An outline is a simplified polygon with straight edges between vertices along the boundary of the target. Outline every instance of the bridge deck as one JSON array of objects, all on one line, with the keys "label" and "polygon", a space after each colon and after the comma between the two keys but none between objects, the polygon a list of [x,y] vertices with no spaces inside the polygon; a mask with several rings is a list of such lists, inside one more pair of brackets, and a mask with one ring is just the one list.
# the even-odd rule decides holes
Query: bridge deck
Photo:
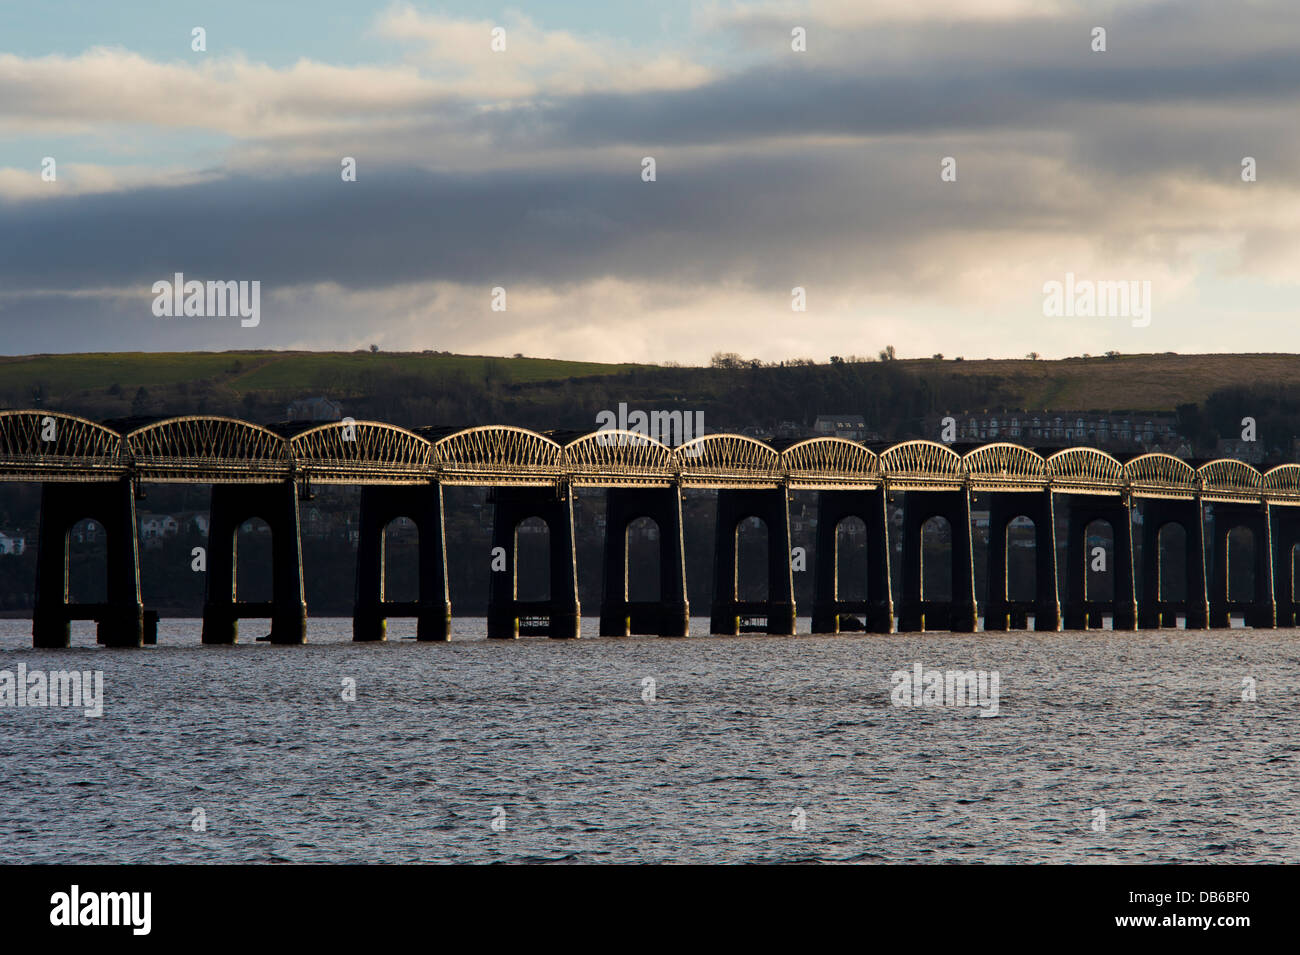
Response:
[{"label": "bridge deck", "polygon": [[1102,451],[1085,447],[1065,449],[1045,457],[1029,448],[1000,441],[964,453],[931,441],[905,441],[876,453],[863,444],[836,437],[809,438],[782,448],[737,434],[709,434],[672,448],[637,432],[606,429],[579,436],[495,425],[452,430],[427,428],[414,431],[381,422],[288,423],[266,427],[220,416],[187,416],[150,421],[95,422],[62,413],[31,409],[0,411],[0,480],[34,482],[110,482],[129,478],[137,482],[270,484],[293,480],[309,484],[415,485],[435,481],[450,485],[511,486],[786,488],[794,490],[883,489],[899,491],[1035,492],[1107,495],[1300,506],[1300,464],[1281,465],[1263,474],[1244,462],[1223,458],[1195,468],[1171,454],[1142,454],[1125,463]]}]

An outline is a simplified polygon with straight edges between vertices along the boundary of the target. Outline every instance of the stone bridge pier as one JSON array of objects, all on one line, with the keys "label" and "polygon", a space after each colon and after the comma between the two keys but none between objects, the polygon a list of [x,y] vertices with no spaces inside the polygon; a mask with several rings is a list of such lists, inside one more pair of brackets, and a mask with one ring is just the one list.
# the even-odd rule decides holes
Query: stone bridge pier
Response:
[{"label": "stone bridge pier", "polygon": [[[1057,576],[1055,509],[1051,490],[1027,492],[987,492],[990,515],[989,521],[988,596],[984,609],[984,629],[990,631],[1026,629],[1028,614],[1034,615],[1034,630],[1060,630],[1061,612]],[[1035,598],[1031,601],[1014,601],[1009,598],[1008,555],[1008,535],[1011,522],[1022,515],[1033,522],[1035,533]]]},{"label": "stone bridge pier", "polygon": [[[491,638],[508,639],[535,632],[540,625],[529,621],[545,617],[545,633],[552,638],[580,638],[581,614],[578,590],[571,487],[562,484],[557,487],[497,487],[492,490],[494,513],[492,555],[504,555],[504,569],[490,571],[487,635]],[[549,533],[549,599],[542,601],[522,601],[518,600],[517,529],[522,522],[534,517],[546,522]]]},{"label": "stone bridge pier", "polygon": [[[213,484],[208,542],[206,593],[203,615],[202,644],[236,644],[239,618],[270,617],[270,642],[276,644],[303,644],[306,640],[307,610],[304,591],[298,485],[293,479],[273,484]],[[239,526],[255,517],[265,521],[272,534],[272,601],[268,604],[237,601],[237,541]]]},{"label": "stone bridge pier", "polygon": [[[811,625],[812,633],[840,633],[842,615],[860,615],[867,632],[888,633],[893,632],[894,612],[890,574],[890,555],[886,495],[882,489],[866,490],[823,490],[818,493],[817,515],[818,519],[814,559],[814,600]],[[839,569],[838,528],[843,520],[855,517],[863,521],[866,529],[867,565],[865,600],[842,600],[839,595]]]},{"label": "stone bridge pier", "polygon": [[[956,632],[972,632],[976,630],[978,610],[975,592],[969,490],[945,491],[903,491],[903,536],[902,540],[903,590],[898,626],[900,632],[947,629]],[[947,520],[951,534],[951,598],[945,602],[925,598],[923,587],[923,526],[935,516]]]},{"label": "stone bridge pier", "polygon": [[[1277,619],[1277,608],[1274,596],[1273,551],[1271,540],[1271,525],[1268,504],[1212,503],[1213,523],[1211,561],[1213,569],[1209,595],[1209,627],[1226,628],[1230,626],[1230,615],[1236,609],[1243,613],[1246,625],[1255,628],[1275,628]],[[1243,603],[1230,602],[1230,581],[1229,536],[1237,528],[1246,528],[1252,533],[1254,592],[1250,600]]]},{"label": "stone bridge pier", "polygon": [[[1132,533],[1132,516],[1130,506],[1119,496],[1079,494],[1058,494],[1055,507],[1066,511],[1067,519],[1064,629],[1069,630],[1102,629],[1104,614],[1110,614],[1114,630],[1135,630],[1138,624]],[[1113,547],[1105,555],[1108,571],[1113,577],[1113,595],[1110,601],[1092,600],[1087,588],[1087,574],[1092,558],[1087,542],[1087,529],[1093,522],[1104,522],[1111,528]]]},{"label": "stone bridge pier", "polygon": [[[416,617],[418,641],[448,641],[451,636],[451,615],[445,542],[444,498],[441,483],[431,482],[425,485],[393,486],[364,486],[361,491],[353,630],[355,641],[381,641],[386,639],[388,616]],[[418,597],[414,604],[391,602],[385,598],[385,534],[390,521],[403,517],[411,520],[418,532]]]},{"label": "stone bridge pier", "polygon": [[[689,607],[686,584],[685,553],[682,523],[680,486],[674,485],[667,488],[643,488],[611,487],[606,490],[606,504],[600,621],[600,635],[605,636],[626,636],[632,634],[653,634],[665,636],[689,636]],[[659,569],[660,595],[657,601],[628,601],[628,531],[631,523],[642,518],[654,520],[659,532]]]},{"label": "stone bridge pier", "polygon": [[[129,477],[109,482],[45,483],[42,487],[35,600],[33,614],[33,646],[40,648],[70,647],[71,619],[96,619],[98,642],[111,647],[137,647],[146,642],[144,609],[141,598],[135,494]],[[82,519],[92,519],[102,524],[107,536],[107,590],[104,604],[69,605],[69,532]]]},{"label": "stone bridge pier", "polygon": [[[1205,543],[1201,504],[1199,500],[1172,500],[1150,497],[1141,504],[1142,530],[1142,577],[1139,601],[1139,626],[1143,629],[1156,629],[1175,626],[1177,613],[1184,613],[1186,629],[1206,629],[1210,624],[1208,595],[1205,568]],[[1172,524],[1180,525],[1184,532],[1186,597],[1182,600],[1165,600],[1161,586],[1161,573],[1163,562],[1160,546],[1160,531]]]},{"label": "stone bridge pier", "polygon": [[[713,634],[739,634],[743,617],[766,617],[766,630],[769,634],[794,635],[796,613],[791,562],[791,543],[787,487],[780,486],[773,488],[723,488],[718,491],[715,531],[713,594],[710,629]],[[740,523],[751,516],[763,521],[767,529],[767,599],[759,601],[739,601],[738,596],[737,549]]]}]

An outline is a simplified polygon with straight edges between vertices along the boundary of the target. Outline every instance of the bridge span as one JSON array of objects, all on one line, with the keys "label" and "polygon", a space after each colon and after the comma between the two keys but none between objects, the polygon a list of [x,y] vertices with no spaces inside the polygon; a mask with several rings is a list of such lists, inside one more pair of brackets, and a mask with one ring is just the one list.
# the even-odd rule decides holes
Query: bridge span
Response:
[{"label": "bridge span", "polygon": [[[959,630],[1024,628],[1032,616],[1036,630],[1096,628],[1107,615],[1118,630],[1170,626],[1179,615],[1190,628],[1225,627],[1235,612],[1256,628],[1295,625],[1294,549],[1300,542],[1300,464],[1284,464],[1263,473],[1240,461],[1220,458],[1194,466],[1169,454],[1148,453],[1125,460],[1086,446],[1043,453],[1007,442],[957,449],[917,439],[876,450],[845,438],[819,437],[775,445],[737,434],[709,434],[672,448],[637,432],[543,433],[505,425],[411,430],[372,420],[262,426],[227,417],[199,415],[99,423],[54,411],[0,410],[0,480],[41,483],[42,497],[33,639],[36,647],[68,646],[71,619],[97,619],[100,643],[134,647],[152,641],[155,623],[141,603],[136,504],[141,484],[211,484],[212,490],[203,643],[234,643],[240,617],[270,616],[273,643],[302,643],[307,633],[298,503],[316,484],[362,486],[354,626],[356,640],[383,640],[388,616],[414,616],[419,640],[447,640],[451,621],[444,528],[444,486],[493,487],[493,544],[506,554],[506,568],[490,576],[488,636],[505,638],[539,630],[555,637],[577,637],[580,623],[572,500],[576,487],[606,490],[601,634],[690,632],[680,494],[684,488],[713,488],[718,494],[711,631],[734,635],[749,621],[772,633],[794,633],[795,608],[788,504],[791,491],[818,492],[812,630],[834,633],[852,617],[870,631]],[[68,531],[85,517],[99,521],[108,533],[108,599],[100,606],[68,602]],[[235,591],[235,534],[251,516],[265,519],[273,534],[273,598],[269,605],[241,602]],[[419,531],[419,598],[413,604],[386,601],[383,588],[384,527],[399,515],[413,520]],[[518,601],[515,536],[520,522],[540,517],[550,529],[551,599],[541,602]],[[660,600],[628,601],[626,540],[629,524],[646,516],[660,527]],[[769,531],[768,598],[758,603],[738,600],[736,549],[739,526],[748,516],[762,519]],[[922,528],[932,517],[945,517],[952,529],[951,598],[930,600],[922,586]],[[839,599],[838,525],[855,516],[867,527],[868,569],[865,600]],[[1007,530],[1016,517],[1028,517],[1035,526],[1036,593],[1032,602],[1008,599]],[[1086,528],[1098,520],[1113,529],[1114,595],[1103,603],[1088,595]],[[1228,601],[1228,535],[1239,526],[1250,529],[1255,545],[1255,592],[1248,601]],[[1185,531],[1186,598],[1169,601],[1161,591],[1159,531],[1172,523]],[[976,597],[971,526],[972,502],[990,511],[988,594]],[[1058,514],[1067,528],[1064,585],[1057,570]],[[890,566],[895,548],[902,553],[902,587],[896,596]],[[1141,575],[1134,566],[1134,512],[1140,514]],[[902,506],[902,530],[890,526],[889,503]]]}]

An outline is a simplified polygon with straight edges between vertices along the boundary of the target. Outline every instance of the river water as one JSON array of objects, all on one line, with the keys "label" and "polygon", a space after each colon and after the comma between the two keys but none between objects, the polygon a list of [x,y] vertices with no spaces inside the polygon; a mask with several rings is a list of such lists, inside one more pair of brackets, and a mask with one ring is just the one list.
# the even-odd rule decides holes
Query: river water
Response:
[{"label": "river water", "polygon": [[[387,644],[351,644],[349,619],[314,619],[307,646],[201,647],[197,620],[163,620],[158,647],[116,651],[94,646],[93,624],[77,624],[71,651],[33,651],[28,621],[0,620],[0,671],[102,670],[103,715],[95,719],[73,708],[0,706],[0,862],[404,862],[412,861],[828,862],[1279,862],[1300,860],[1300,631],[1012,633],[487,641],[482,619],[459,619],[450,645],[399,639],[414,626],[394,620]],[[974,706],[891,706],[891,673],[925,668],[997,672],[998,716],[982,718]],[[248,636],[265,631],[259,620],[243,625]]]}]

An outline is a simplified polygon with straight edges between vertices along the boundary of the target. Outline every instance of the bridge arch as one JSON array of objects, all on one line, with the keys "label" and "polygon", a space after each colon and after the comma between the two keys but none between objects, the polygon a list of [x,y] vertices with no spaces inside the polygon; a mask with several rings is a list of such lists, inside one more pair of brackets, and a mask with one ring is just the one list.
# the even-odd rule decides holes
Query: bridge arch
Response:
[{"label": "bridge arch", "polygon": [[780,455],[781,466],[792,489],[809,490],[820,490],[844,487],[878,487],[881,474],[879,456],[860,443],[843,438],[830,436],[819,436],[800,441],[787,447]]},{"label": "bridge arch", "polygon": [[321,483],[365,483],[366,479],[381,480],[385,483],[424,483],[429,479],[433,445],[425,438],[404,428],[375,421],[337,421],[312,427],[293,436],[289,442],[290,453],[298,469],[306,473],[313,481]]},{"label": "bridge arch", "polygon": [[581,486],[630,486],[667,487],[675,477],[673,450],[650,436],[636,432],[614,429],[604,429],[576,438],[563,447],[565,469],[570,473],[574,484]]},{"label": "bridge arch", "polygon": [[531,430],[514,426],[486,425],[441,434],[422,432],[433,441],[432,461],[439,479],[445,484],[511,486],[545,486],[553,483],[560,477],[563,467],[562,447],[554,440]]},{"label": "bridge arch", "polygon": [[1011,443],[995,443],[982,446],[967,453],[962,459],[962,466],[968,475],[972,489],[995,491],[1039,489],[1046,485],[1047,477],[1046,463],[1042,456],[1023,446]]},{"label": "bridge arch", "polygon": [[674,450],[674,457],[682,483],[727,488],[776,487],[782,479],[781,456],[774,448],[764,442],[739,434],[719,433],[706,435],[685,443]]},{"label": "bridge arch", "polygon": [[121,451],[122,439],[118,432],[85,418],[59,412],[29,409],[0,411],[0,476],[7,480],[44,481],[107,481],[116,479],[124,473]]},{"label": "bridge arch", "polygon": [[125,438],[125,450],[140,480],[156,482],[225,483],[272,483],[288,479],[292,472],[288,441],[269,429],[229,417],[193,415],[160,420],[129,432]]},{"label": "bridge arch", "polygon": [[1124,464],[1123,470],[1132,494],[1146,497],[1183,499],[1191,499],[1200,490],[1197,471],[1184,461],[1172,455],[1161,452],[1152,452],[1135,457]]},{"label": "bridge arch", "polygon": [[889,487],[907,490],[955,490],[964,486],[965,472],[961,456],[946,446],[929,440],[917,439],[892,446],[881,453],[879,460],[881,471]]},{"label": "bridge arch", "polygon": [[1259,501],[1264,489],[1263,477],[1258,470],[1246,463],[1232,459],[1216,459],[1201,466],[1197,471],[1202,487],[1202,499],[1213,501]]},{"label": "bridge arch", "polygon": [[1054,490],[1071,493],[1086,494],[1120,493],[1125,485],[1124,467],[1116,457],[1098,449],[1083,446],[1064,449],[1049,456],[1044,463]]}]

